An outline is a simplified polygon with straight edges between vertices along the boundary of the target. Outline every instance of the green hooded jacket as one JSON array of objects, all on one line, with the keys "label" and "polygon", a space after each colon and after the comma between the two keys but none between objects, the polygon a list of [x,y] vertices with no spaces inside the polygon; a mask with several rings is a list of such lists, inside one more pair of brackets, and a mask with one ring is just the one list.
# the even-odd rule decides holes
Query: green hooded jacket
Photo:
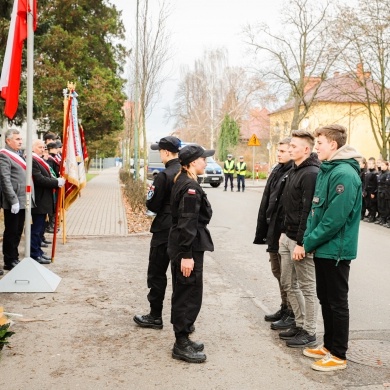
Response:
[{"label": "green hooded jacket", "polygon": [[362,198],[361,180],[359,176],[360,170],[358,159],[362,158],[356,150],[349,145],[345,145],[337,150],[329,160],[322,163],[317,178],[311,211],[308,218],[306,230],[304,236],[304,250],[309,253],[315,252],[315,257],[336,260],[350,260],[355,259],[357,254],[358,234],[361,214]]}]

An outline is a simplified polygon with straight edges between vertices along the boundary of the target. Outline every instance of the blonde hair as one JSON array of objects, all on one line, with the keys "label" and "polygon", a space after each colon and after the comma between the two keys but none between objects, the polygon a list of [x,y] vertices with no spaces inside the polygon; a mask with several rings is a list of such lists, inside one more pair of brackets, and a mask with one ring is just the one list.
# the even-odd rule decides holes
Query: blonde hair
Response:
[{"label": "blonde hair", "polygon": [[174,179],[174,182],[176,182],[180,174],[186,172],[187,176],[191,179],[197,181],[197,175],[190,171],[189,169],[190,165],[186,165],[188,166],[182,166],[182,168],[176,175]]}]

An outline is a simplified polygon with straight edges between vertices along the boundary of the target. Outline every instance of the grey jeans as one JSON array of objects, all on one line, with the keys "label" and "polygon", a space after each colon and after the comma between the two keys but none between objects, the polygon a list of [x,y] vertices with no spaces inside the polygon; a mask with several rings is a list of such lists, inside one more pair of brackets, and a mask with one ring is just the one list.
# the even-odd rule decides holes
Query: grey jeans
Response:
[{"label": "grey jeans", "polygon": [[283,289],[287,292],[287,296],[295,316],[296,326],[301,327],[311,335],[316,334],[316,327],[318,304],[316,294],[316,286],[315,271],[313,255],[307,254],[302,260],[298,261],[292,259],[293,252],[296,245],[296,241],[290,239],[283,233],[280,238],[279,249],[279,253],[281,257],[281,284]]}]

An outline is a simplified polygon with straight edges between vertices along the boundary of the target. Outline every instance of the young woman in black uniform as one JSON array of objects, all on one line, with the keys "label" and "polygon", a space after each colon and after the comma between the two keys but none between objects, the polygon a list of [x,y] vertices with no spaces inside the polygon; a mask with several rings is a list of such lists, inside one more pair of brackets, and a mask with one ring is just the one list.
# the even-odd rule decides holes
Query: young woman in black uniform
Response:
[{"label": "young woman in black uniform", "polygon": [[213,251],[214,248],[210,233],[206,226],[210,221],[212,214],[212,210],[206,194],[198,183],[197,176],[203,174],[206,166],[206,158],[214,154],[215,150],[205,150],[201,146],[194,144],[183,147],[179,152],[179,160],[183,168],[176,177],[171,196],[172,226],[168,241],[168,252],[171,261],[173,290],[172,299],[171,321],[175,334],[176,341],[172,351],[173,358],[182,360],[192,363],[200,363],[206,361],[206,356],[203,352],[204,344],[191,341],[188,336],[201,308],[203,288],[203,260],[205,251]]}]

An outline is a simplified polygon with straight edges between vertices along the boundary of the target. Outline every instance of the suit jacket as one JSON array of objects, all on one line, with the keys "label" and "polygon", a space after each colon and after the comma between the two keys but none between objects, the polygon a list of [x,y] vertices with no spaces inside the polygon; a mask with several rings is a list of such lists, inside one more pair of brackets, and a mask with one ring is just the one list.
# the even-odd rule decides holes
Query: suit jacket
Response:
[{"label": "suit jacket", "polygon": [[[26,199],[26,170],[22,168],[19,164],[7,155],[6,153],[0,152],[0,168],[1,206],[4,209],[10,209],[13,204],[19,203],[21,209],[25,209]],[[8,145],[4,147],[11,152],[16,153]]]},{"label": "suit jacket", "polygon": [[52,177],[50,173],[38,162],[33,158],[32,163],[32,174],[34,183],[35,193],[35,203],[36,207],[31,210],[32,214],[54,214],[54,194],[53,189],[58,188],[58,180]]}]

